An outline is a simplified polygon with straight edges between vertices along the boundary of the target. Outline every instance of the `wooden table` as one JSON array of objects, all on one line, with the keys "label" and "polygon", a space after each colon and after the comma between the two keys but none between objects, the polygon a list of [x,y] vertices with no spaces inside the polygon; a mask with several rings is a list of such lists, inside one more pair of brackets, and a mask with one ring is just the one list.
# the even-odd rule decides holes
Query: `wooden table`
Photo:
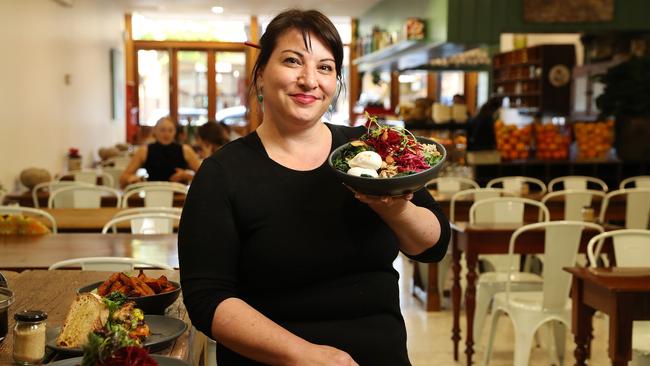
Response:
[{"label": "wooden table", "polygon": [[[460,303],[461,299],[460,278],[460,262],[461,252],[465,253],[465,257],[467,265],[467,287],[465,291],[465,306],[467,326],[466,347],[467,365],[472,365],[472,357],[474,353],[474,342],[472,333],[476,300],[477,263],[479,254],[507,254],[511,235],[518,228],[523,225],[501,224],[470,224],[466,222],[457,222],[453,227],[452,262],[453,279],[452,294],[453,320],[452,331],[452,340],[454,344],[454,358],[458,361],[458,349],[461,338],[460,333]],[[544,230],[532,230],[523,234],[517,242],[515,253],[520,254],[536,254],[544,252]],[[585,253],[589,239],[598,233],[593,230],[585,229],[579,249],[580,253]],[[604,253],[610,253],[611,246],[606,245],[602,248]]]},{"label": "wooden table", "polygon": [[[34,203],[31,190],[20,193],[15,193],[7,194],[4,198],[5,204],[13,203],[17,203],[21,206],[30,207],[34,207]],[[39,191],[38,195],[39,208],[46,208],[48,204],[49,194],[47,191]],[[101,207],[116,207],[117,205],[116,198],[113,196],[103,196],[101,200]],[[137,195],[134,195],[129,198],[129,207],[144,207],[144,200]],[[182,194],[174,194],[173,205],[175,207],[182,207],[186,196]]]},{"label": "wooden table", "polygon": [[47,269],[52,264],[59,261],[72,258],[97,256],[128,257],[158,261],[178,269],[177,234],[153,235],[115,234],[94,234],[78,233],[76,234],[53,234],[40,236],[8,235],[0,236],[0,269],[4,269],[21,271],[27,269]]},{"label": "wooden table", "polygon": [[[38,309],[48,313],[47,326],[51,327],[62,326],[70,305],[73,301],[76,293],[76,289],[84,285],[107,278],[111,272],[102,272],[71,270],[52,271],[38,270],[23,271],[16,276],[11,276],[9,280],[9,286],[15,293],[15,302],[9,307],[9,329],[12,329],[14,323],[13,314],[18,311],[28,309]],[[184,320],[188,325],[188,330],[165,349],[157,353],[186,360],[190,365],[193,357],[193,351],[192,346],[195,333],[192,328],[181,298],[181,297],[167,309],[166,315]],[[0,366],[14,365],[12,356],[13,344],[13,337],[10,331],[6,339],[0,343]],[[178,281],[179,275],[178,271],[152,271],[147,273],[156,277],[164,273],[169,279]]]},{"label": "wooden table", "polygon": [[590,348],[589,344],[592,333],[592,316],[597,309],[609,315],[609,354],[613,366],[627,365],[631,357],[632,325],[634,320],[650,320],[650,268],[564,268],[573,275],[572,296],[572,326],[576,344],[575,355],[577,366],[585,366]]}]

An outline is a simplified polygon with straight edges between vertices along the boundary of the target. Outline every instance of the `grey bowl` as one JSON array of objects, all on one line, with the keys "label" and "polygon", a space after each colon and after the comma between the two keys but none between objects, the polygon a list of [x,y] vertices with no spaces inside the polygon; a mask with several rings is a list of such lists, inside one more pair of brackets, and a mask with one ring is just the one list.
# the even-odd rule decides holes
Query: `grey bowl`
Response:
[{"label": "grey bowl", "polygon": [[341,180],[345,184],[359,192],[369,195],[382,196],[398,196],[414,192],[424,187],[427,182],[436,177],[442,167],[447,155],[446,150],[443,146],[434,140],[423,137],[416,137],[418,141],[423,144],[434,144],[439,152],[442,154],[442,159],[434,166],[424,171],[410,175],[391,178],[370,178],[353,176],[339,170],[334,167],[333,162],[350,143],[347,143],[335,149],[330,155],[328,159],[328,163],[330,167]]},{"label": "grey bowl", "polygon": [[[181,291],[179,283],[174,281],[169,281],[176,286],[176,289],[172,291],[148,296],[134,297],[128,297],[128,300],[134,301],[137,308],[139,308],[146,314],[156,314],[160,315],[164,314],[166,308],[174,303],[179,296]],[[91,292],[99,287],[104,281],[100,281],[82,287],[77,289],[77,293],[87,292]]]}]

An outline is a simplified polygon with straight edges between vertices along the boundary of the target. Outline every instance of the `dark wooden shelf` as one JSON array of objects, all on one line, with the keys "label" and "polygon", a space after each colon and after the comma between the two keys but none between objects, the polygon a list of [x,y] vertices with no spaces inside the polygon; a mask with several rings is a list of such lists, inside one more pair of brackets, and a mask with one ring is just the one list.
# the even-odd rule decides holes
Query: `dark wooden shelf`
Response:
[{"label": "dark wooden shelf", "polygon": [[510,63],[497,65],[493,65],[494,70],[506,69],[515,67],[528,66],[538,66],[542,64],[542,60],[531,60],[526,62]]},{"label": "dark wooden shelf", "polygon": [[539,81],[541,81],[541,79],[539,78],[510,78],[508,79],[494,80],[494,83],[497,84],[501,84],[519,82]]}]

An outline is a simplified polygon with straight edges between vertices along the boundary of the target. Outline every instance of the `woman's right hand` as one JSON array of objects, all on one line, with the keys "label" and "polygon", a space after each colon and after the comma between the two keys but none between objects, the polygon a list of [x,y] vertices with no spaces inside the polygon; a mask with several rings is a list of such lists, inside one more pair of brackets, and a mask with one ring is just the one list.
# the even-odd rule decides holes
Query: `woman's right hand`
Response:
[{"label": "woman's right hand", "polygon": [[301,358],[294,364],[299,365],[330,366],[359,366],[357,362],[355,362],[349,354],[343,351],[330,346],[312,344],[308,350],[301,354]]}]

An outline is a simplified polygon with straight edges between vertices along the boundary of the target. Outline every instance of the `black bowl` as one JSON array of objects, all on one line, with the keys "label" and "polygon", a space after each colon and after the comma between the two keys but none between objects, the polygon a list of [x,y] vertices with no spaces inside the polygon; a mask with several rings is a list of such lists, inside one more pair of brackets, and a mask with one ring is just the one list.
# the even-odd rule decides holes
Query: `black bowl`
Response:
[{"label": "black bowl", "polygon": [[[174,303],[179,296],[181,290],[179,282],[169,281],[176,286],[175,290],[168,292],[154,295],[138,297],[129,297],[128,300],[134,301],[137,308],[141,309],[146,314],[151,314],[164,315],[165,309]],[[91,292],[104,282],[100,281],[78,288],[77,293]]]},{"label": "black bowl", "polygon": [[342,182],[359,192],[367,195],[384,196],[398,196],[414,192],[424,187],[426,183],[437,176],[446,158],[446,149],[439,143],[431,139],[420,137],[416,137],[418,141],[423,144],[434,144],[439,152],[442,154],[442,159],[434,166],[424,171],[409,175],[390,178],[377,178],[359,177],[348,174],[339,170],[334,167],[333,162],[350,143],[345,144],[335,149],[330,155],[328,159],[328,164],[340,178]]}]

